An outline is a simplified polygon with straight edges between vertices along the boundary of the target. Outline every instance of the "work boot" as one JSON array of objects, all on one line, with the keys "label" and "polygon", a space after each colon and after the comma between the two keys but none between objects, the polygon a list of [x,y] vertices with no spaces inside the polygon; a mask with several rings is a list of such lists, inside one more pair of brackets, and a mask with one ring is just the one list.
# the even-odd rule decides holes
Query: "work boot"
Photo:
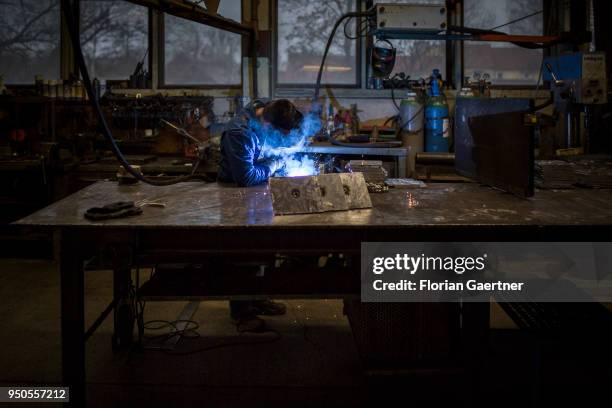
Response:
[{"label": "work boot", "polygon": [[256,300],[252,302],[251,306],[253,310],[256,315],[273,316],[283,315],[286,314],[286,307],[283,303],[277,302],[267,299],[265,300]]},{"label": "work boot", "polygon": [[261,333],[267,331],[267,329],[265,321],[254,314],[244,315],[237,317],[233,317],[238,332],[243,333],[247,332],[254,333]]}]

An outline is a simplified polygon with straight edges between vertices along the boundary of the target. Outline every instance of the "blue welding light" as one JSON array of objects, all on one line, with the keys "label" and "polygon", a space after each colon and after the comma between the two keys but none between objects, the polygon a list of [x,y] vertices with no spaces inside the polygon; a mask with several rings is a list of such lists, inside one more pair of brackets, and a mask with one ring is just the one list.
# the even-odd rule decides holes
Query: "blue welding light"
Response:
[{"label": "blue welding light", "polygon": [[284,134],[270,126],[263,126],[258,120],[251,120],[250,126],[261,136],[261,141],[262,149],[260,155],[260,159],[265,160],[271,158],[281,159],[285,164],[284,169],[281,175],[288,177],[305,176],[314,175],[318,174],[318,168],[315,161],[306,155],[300,152],[304,146],[308,143],[308,139],[315,134],[321,129],[321,120],[315,115],[305,115],[300,127],[292,131],[288,134]]}]

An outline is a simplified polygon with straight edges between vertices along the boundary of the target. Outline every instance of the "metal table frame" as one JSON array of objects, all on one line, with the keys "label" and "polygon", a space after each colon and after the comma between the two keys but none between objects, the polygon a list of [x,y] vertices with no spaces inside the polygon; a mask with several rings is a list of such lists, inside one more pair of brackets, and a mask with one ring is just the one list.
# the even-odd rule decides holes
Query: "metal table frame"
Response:
[{"label": "metal table frame", "polygon": [[[131,341],[131,326],[125,324],[125,301],[129,297],[131,266],[169,262],[197,263],[205,256],[253,256],[276,253],[323,254],[334,252],[359,255],[361,242],[422,241],[590,241],[597,232],[608,237],[612,231],[612,191],[537,192],[534,200],[524,200],[478,185],[440,185],[422,190],[400,191],[372,196],[373,209],[321,214],[273,217],[267,187],[242,189],[192,183],[160,188],[139,185],[118,187],[115,182],[99,182],[20,221],[18,225],[41,229],[55,229],[60,247],[62,362],[63,383],[71,388],[71,405],[85,406],[85,341],[109,314],[114,313],[115,335],[120,346]],[[84,317],[84,284],[83,261],[94,254],[100,255],[113,270],[113,300],[93,326],[86,331]],[[82,218],[83,210],[101,201],[136,200],[153,195],[162,196],[169,203],[166,209],[148,208],[139,217],[93,223]],[[312,293],[324,297],[334,291],[329,289],[324,293]],[[360,278],[356,273],[352,282],[358,286]],[[337,292],[347,294],[345,287]]]}]

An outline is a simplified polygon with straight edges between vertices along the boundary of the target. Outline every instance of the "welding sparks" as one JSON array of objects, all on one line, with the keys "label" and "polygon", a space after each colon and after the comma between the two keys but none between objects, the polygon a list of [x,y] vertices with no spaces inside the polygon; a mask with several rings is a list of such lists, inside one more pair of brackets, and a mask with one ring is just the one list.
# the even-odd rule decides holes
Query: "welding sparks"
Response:
[{"label": "welding sparks", "polygon": [[292,130],[289,134],[285,134],[271,127],[263,126],[260,122],[253,120],[251,124],[252,128],[257,129],[259,134],[263,135],[262,146],[260,157],[264,160],[272,158],[281,159],[285,165],[281,173],[282,176],[291,177],[315,175],[319,173],[318,167],[315,161],[299,151],[308,143],[308,138],[314,135],[321,127],[320,119],[313,115],[305,115],[304,119],[299,129]]}]

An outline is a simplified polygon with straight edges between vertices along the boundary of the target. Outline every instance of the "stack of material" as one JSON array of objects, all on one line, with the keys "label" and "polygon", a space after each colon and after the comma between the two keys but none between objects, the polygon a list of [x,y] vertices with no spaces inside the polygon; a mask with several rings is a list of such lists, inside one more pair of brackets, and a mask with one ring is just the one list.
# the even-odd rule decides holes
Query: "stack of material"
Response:
[{"label": "stack of material", "polygon": [[422,181],[410,178],[389,178],[384,183],[390,187],[399,188],[419,188],[426,187],[426,184]]},{"label": "stack of material", "polygon": [[581,160],[576,163],[576,168],[575,172],[578,179],[578,185],[596,188],[612,188],[612,161],[608,160]]},{"label": "stack of material", "polygon": [[383,166],[382,161],[370,160],[350,160],[346,167],[349,172],[362,172],[367,183],[384,183],[385,179],[387,178],[388,174],[386,170]]},{"label": "stack of material", "polygon": [[567,161],[555,160],[545,161],[547,160],[536,161],[535,168],[535,183],[538,188],[549,189],[566,189],[578,186],[593,188],[612,188],[612,160],[575,159]]},{"label": "stack of material", "polygon": [[575,172],[575,164],[569,162],[558,160],[540,160],[535,163],[534,179],[536,187],[544,189],[568,189],[573,188],[578,181],[578,178]]}]

